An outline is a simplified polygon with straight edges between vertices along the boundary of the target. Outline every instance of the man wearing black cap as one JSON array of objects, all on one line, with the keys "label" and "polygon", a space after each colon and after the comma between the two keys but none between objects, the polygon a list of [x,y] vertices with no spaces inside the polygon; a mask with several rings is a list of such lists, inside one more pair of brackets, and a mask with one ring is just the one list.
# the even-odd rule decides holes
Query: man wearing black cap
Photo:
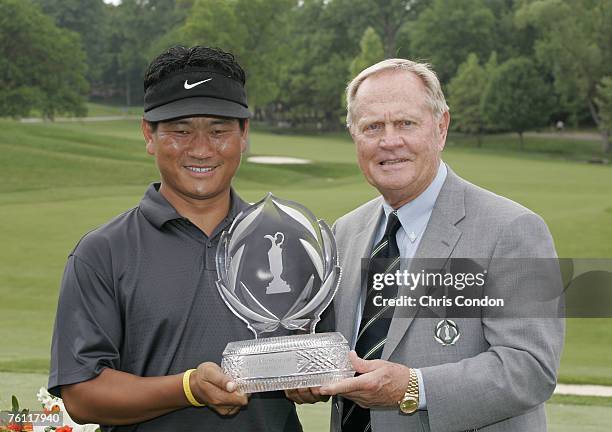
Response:
[{"label": "man wearing black cap", "polygon": [[256,394],[249,398],[237,390],[235,384],[219,367],[222,352],[227,342],[252,338],[247,328],[225,305],[216,291],[215,253],[220,234],[246,205],[230,187],[246,144],[249,114],[244,86],[245,74],[232,55],[220,50],[197,46],[192,48],[174,47],[157,57],[150,65],[145,76],[145,112],[142,126],[147,152],[155,157],[162,182],[151,184],[139,205],[84,236],[69,257],[62,283],[52,345],[49,391],[62,397],[69,414],[80,423],[101,423],[103,431],[221,430],[226,431],[301,431],[294,405],[280,392]]}]

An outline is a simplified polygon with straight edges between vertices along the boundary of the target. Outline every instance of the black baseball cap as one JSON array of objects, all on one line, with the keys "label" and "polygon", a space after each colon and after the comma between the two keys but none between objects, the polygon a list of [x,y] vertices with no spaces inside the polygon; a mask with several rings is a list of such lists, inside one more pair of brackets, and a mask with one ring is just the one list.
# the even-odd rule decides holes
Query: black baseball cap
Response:
[{"label": "black baseball cap", "polygon": [[223,70],[209,66],[205,67],[190,67],[173,72],[154,85],[148,88],[144,97],[144,119],[153,122],[163,121],[185,117],[209,115],[214,116],[243,119],[248,119],[252,115],[248,109],[246,94],[243,83],[235,79]]}]

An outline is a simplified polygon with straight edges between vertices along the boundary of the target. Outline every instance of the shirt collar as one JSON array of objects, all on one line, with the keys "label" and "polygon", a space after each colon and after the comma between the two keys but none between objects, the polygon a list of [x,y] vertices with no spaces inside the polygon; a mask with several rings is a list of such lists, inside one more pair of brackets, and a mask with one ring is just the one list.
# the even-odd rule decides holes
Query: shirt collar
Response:
[{"label": "shirt collar", "polygon": [[[139,205],[140,210],[142,211],[146,219],[159,229],[167,222],[173,220],[183,218],[159,191],[160,183],[158,182],[149,185]],[[230,190],[230,209],[226,219],[231,220],[249,205],[241,199],[232,187]]]},{"label": "shirt collar", "polygon": [[[441,161],[435,178],[425,190],[413,200],[405,204],[397,210],[397,214],[403,228],[408,232],[408,227],[412,226],[418,221],[424,217],[429,215],[432,211],[440,191],[446,178],[448,170],[445,163]],[[385,219],[388,219],[388,215],[395,210],[385,201],[383,201],[383,208],[385,215]]]}]

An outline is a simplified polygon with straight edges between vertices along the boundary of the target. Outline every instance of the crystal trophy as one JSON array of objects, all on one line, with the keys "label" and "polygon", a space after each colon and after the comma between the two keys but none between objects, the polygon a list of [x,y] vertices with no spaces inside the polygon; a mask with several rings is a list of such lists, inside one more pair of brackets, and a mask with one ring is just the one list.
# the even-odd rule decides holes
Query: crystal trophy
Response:
[{"label": "crystal trophy", "polygon": [[349,345],[340,333],[314,333],[322,313],[331,302],[338,288],[341,272],[338,262],[335,239],[329,226],[300,204],[279,198],[269,193],[264,199],[250,206],[238,215],[229,229],[222,234],[216,255],[219,293],[227,306],[253,332],[255,339],[231,342],[224,349],[221,366],[225,373],[232,377],[240,390],[246,393],[319,386],[353,376],[354,371],[348,358]]}]

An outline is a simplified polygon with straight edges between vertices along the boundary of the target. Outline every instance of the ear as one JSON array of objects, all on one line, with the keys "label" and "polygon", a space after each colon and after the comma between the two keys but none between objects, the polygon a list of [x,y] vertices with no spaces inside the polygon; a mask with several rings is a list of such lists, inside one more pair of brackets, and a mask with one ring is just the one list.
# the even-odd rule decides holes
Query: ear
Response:
[{"label": "ear", "polygon": [[250,122],[249,124],[249,119],[246,119],[244,123],[244,129],[241,134],[241,153],[245,153],[247,149],[248,139],[249,128]]},{"label": "ear", "polygon": [[141,128],[145,142],[145,147],[148,154],[153,155],[155,154],[155,145],[153,139],[154,134],[149,123],[146,120],[142,119],[141,124]]},{"label": "ear", "polygon": [[450,124],[450,115],[449,111],[445,111],[440,118],[437,125],[439,136],[439,150],[441,151],[444,149],[448,133],[448,129]]}]

